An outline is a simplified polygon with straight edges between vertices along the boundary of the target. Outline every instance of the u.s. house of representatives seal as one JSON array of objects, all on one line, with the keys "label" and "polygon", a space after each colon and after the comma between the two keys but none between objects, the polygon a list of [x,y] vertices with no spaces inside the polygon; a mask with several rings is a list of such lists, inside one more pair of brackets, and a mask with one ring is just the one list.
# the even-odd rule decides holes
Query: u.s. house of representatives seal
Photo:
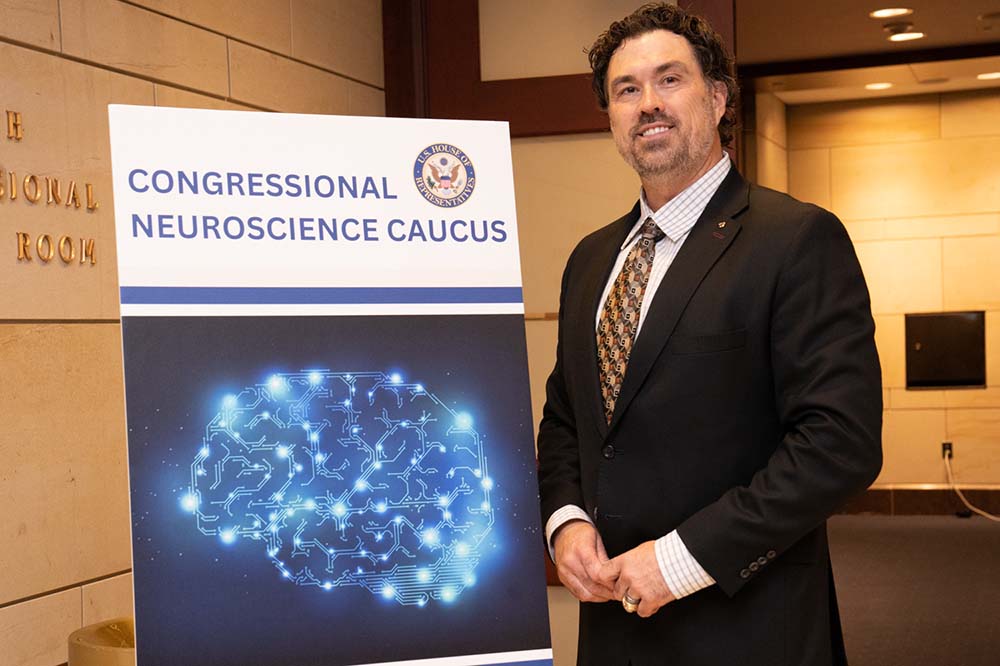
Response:
[{"label": "u.s. house of representatives seal", "polygon": [[458,148],[450,144],[439,143],[428,146],[420,153],[415,162],[413,174],[415,185],[422,196],[430,202],[441,207],[455,207],[467,201],[473,192],[476,182],[475,170],[469,157]]}]

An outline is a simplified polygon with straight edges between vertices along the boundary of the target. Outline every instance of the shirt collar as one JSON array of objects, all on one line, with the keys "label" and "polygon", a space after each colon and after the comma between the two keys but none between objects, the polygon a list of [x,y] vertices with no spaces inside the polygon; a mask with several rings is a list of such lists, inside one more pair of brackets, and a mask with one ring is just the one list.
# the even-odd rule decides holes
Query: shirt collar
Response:
[{"label": "shirt collar", "polygon": [[633,243],[645,220],[651,217],[657,225],[671,241],[675,243],[684,238],[698,220],[731,168],[731,164],[728,154],[724,152],[719,162],[697,180],[657,210],[653,211],[648,204],[644,191],[640,190],[640,217],[620,248],[623,249]]}]

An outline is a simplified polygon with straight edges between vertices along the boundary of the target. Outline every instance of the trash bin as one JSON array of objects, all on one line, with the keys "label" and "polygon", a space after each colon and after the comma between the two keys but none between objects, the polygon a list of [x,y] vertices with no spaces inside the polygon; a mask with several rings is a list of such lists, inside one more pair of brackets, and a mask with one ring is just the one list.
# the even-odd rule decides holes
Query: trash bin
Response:
[{"label": "trash bin", "polygon": [[78,629],[70,634],[68,648],[69,666],[134,666],[136,662],[135,651],[135,635],[133,618],[125,617],[105,621]]}]

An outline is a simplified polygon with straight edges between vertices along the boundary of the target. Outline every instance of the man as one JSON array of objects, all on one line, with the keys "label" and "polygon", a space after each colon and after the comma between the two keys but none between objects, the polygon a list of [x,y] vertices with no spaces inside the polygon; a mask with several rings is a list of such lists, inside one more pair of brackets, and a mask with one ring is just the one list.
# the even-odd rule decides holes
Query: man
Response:
[{"label": "man", "polygon": [[557,362],[547,384],[547,398],[538,440],[543,521],[561,580],[581,602],[579,663],[598,666],[679,664],[788,666],[845,664],[824,520],[875,478],[881,466],[881,386],[868,293],[853,247],[842,225],[831,213],[743,181],[721,148],[733,135],[735,80],[721,40],[704,21],[669,5],[648,5],[610,27],[590,49],[595,89],[619,152],[642,180],[640,200],[627,215],[583,239],[570,256],[562,281]]}]

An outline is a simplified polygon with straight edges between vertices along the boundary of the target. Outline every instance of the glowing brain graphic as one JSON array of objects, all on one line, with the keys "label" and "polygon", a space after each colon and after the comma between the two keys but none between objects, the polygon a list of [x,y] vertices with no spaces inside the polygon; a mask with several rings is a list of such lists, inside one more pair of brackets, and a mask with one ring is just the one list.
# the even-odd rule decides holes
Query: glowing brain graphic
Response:
[{"label": "glowing brain graphic", "polygon": [[248,541],[271,561],[281,576],[299,585],[329,590],[356,585],[401,604],[422,606],[431,601],[451,602],[474,581],[481,546],[493,523],[492,486],[480,438],[467,414],[457,414],[424,387],[381,372],[349,373],[313,371],[277,374],[224,399],[222,408],[207,426],[203,443],[191,466],[190,486],[180,500],[183,508],[195,516],[198,530],[228,545]]}]

